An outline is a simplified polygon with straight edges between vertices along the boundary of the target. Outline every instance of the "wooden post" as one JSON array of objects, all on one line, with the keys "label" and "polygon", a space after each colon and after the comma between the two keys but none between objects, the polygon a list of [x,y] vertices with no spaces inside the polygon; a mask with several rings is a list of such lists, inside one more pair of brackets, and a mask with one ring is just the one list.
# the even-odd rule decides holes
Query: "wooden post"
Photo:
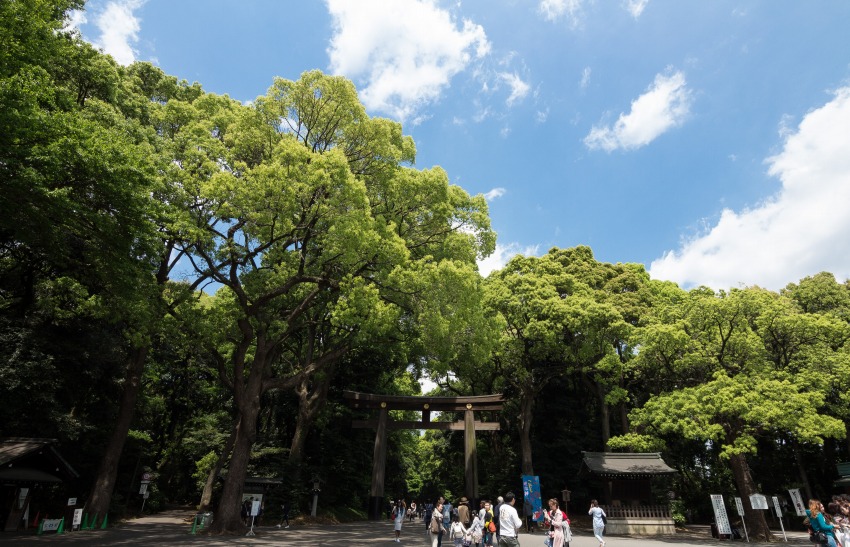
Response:
[{"label": "wooden post", "polygon": [[478,481],[477,458],[477,450],[474,415],[471,404],[467,404],[464,419],[465,426],[464,433],[466,494],[470,501],[470,507],[474,510],[478,501]]},{"label": "wooden post", "polygon": [[382,402],[380,408],[373,455],[373,465],[372,480],[369,504],[369,516],[370,520],[380,520],[382,515],[383,507],[385,472],[386,453],[387,449],[386,442],[386,437],[388,414],[388,409],[386,403]]}]

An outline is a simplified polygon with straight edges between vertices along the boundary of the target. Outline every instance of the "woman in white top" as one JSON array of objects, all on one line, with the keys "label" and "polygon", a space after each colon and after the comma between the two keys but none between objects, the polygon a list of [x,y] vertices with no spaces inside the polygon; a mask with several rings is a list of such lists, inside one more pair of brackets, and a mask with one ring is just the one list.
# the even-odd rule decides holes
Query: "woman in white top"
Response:
[{"label": "woman in white top", "polygon": [[443,504],[438,502],[434,507],[432,512],[431,521],[429,527],[429,531],[432,547],[437,547],[444,531],[443,524]]},{"label": "woman in white top", "polygon": [[392,516],[394,520],[395,542],[400,542],[400,534],[403,522],[406,512],[406,503],[402,500],[398,500],[393,510]]},{"label": "woman in white top", "polygon": [[592,516],[594,535],[600,543],[600,547],[604,547],[605,543],[603,535],[605,524],[603,518],[607,518],[607,516],[602,508],[598,506],[597,500],[592,500],[588,514]]}]

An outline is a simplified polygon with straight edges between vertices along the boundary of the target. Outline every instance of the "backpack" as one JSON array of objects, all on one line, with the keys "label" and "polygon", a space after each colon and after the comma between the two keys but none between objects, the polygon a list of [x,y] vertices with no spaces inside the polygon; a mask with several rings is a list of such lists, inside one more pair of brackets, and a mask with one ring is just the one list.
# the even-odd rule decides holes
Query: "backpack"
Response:
[{"label": "backpack", "polygon": [[461,526],[459,522],[454,522],[451,526],[451,532],[450,537],[453,539],[462,539],[464,534]]}]

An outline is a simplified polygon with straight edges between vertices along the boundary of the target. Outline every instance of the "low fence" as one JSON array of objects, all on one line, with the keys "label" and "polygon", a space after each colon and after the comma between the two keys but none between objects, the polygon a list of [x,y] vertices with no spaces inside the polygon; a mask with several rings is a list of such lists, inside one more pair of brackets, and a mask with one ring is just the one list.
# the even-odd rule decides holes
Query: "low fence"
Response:
[{"label": "low fence", "polygon": [[617,535],[660,535],[675,534],[675,527],[669,505],[631,505],[629,506],[602,506],[607,516],[606,534]]}]

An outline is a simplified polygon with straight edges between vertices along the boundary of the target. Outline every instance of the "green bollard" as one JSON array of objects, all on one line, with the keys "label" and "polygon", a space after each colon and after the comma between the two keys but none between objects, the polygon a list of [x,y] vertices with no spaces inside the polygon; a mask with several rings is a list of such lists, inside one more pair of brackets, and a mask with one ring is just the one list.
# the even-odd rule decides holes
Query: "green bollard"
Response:
[{"label": "green bollard", "polygon": [[196,534],[196,530],[198,518],[197,514],[193,519],[193,523],[191,531],[191,535],[195,535]]}]

